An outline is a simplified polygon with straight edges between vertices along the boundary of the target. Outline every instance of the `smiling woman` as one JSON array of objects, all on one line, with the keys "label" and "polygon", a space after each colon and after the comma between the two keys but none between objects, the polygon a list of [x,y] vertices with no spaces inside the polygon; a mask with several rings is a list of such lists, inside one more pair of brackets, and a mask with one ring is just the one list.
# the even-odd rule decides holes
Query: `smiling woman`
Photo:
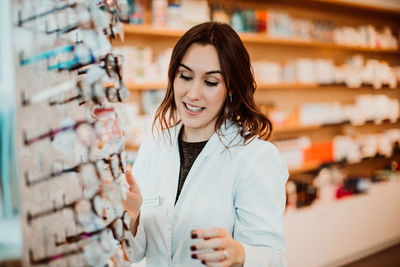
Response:
[{"label": "smiling woman", "polygon": [[[182,115],[179,111],[174,94],[176,78],[191,79],[195,70],[197,75],[208,75],[201,78],[204,84],[211,86],[217,82],[216,86],[220,85],[225,87],[226,93],[223,104],[224,108],[220,109],[217,118],[215,125],[215,131],[218,131],[222,124],[229,120],[241,128],[239,133],[244,137],[246,141],[256,136],[266,139],[270,136],[272,126],[270,122],[261,112],[254,102],[253,96],[255,91],[256,85],[250,63],[250,59],[248,53],[236,32],[228,24],[210,23],[204,23],[194,27],[184,34],[175,46],[172,55],[168,73],[168,85],[166,95],[157,112],[153,127],[158,127],[162,130],[169,129],[169,127],[177,125],[181,118],[177,115]],[[192,69],[194,66],[186,66],[187,60],[192,60],[197,69]],[[199,47],[204,47],[201,52]],[[199,76],[196,80],[200,80]]]},{"label": "smiling woman", "polygon": [[178,75],[176,75],[174,82],[174,88],[175,104],[183,124],[185,126],[183,130],[183,141],[196,142],[208,140],[214,132],[217,117],[223,107],[226,98],[227,92],[223,76],[220,69],[217,51],[213,45],[204,45],[194,43],[188,50],[183,59],[178,69]]},{"label": "smiling woman", "polygon": [[260,111],[254,101],[255,84],[248,54],[239,37],[229,25],[213,22],[208,22],[196,26],[186,32],[174,47],[168,73],[169,81],[165,98],[157,111],[153,126],[159,132],[141,145],[132,173],[128,172],[127,178],[130,188],[124,205],[132,220],[131,228],[134,236],[135,259],[139,261],[145,256],[147,266],[264,266],[285,266],[283,230],[283,213],[285,206],[285,186],[288,176],[287,168],[281,161],[278,150],[267,140],[271,132],[271,123]]}]

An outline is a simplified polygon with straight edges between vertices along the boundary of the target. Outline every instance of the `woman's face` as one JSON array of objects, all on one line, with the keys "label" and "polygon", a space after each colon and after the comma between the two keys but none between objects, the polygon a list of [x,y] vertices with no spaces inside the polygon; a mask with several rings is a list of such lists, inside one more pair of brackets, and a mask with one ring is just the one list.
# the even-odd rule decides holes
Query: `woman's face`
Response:
[{"label": "woman's face", "polygon": [[213,45],[205,45],[194,43],[189,47],[182,60],[174,80],[174,93],[176,106],[184,127],[183,137],[185,141],[190,141],[194,142],[207,140],[215,131],[215,125],[217,117],[224,103],[226,97],[227,91],[221,69],[217,51]]}]

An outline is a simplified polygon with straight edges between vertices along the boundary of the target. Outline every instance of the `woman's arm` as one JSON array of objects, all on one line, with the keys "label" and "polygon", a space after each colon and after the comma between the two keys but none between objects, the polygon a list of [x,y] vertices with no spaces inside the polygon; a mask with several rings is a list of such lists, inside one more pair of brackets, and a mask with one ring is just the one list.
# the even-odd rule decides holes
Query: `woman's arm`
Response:
[{"label": "woman's arm", "polygon": [[146,233],[142,223],[140,219],[140,212],[141,206],[143,201],[140,188],[134,177],[132,173],[137,177],[144,177],[145,172],[146,168],[146,159],[149,155],[148,145],[145,141],[140,147],[137,159],[133,165],[132,172],[128,170],[126,174],[126,180],[129,186],[129,190],[126,195],[126,200],[122,202],[123,205],[128,214],[131,219],[130,230],[134,237],[132,246],[135,253],[131,259],[134,262],[139,262],[144,258],[147,244],[146,243]]},{"label": "woman's arm", "polygon": [[285,243],[283,235],[283,215],[285,208],[286,199],[285,192],[285,185],[288,178],[288,172],[286,166],[281,160],[277,149],[270,142],[266,142],[259,146],[252,151],[252,156],[246,158],[246,168],[242,168],[240,180],[238,181],[234,204],[236,211],[233,238],[242,243],[245,253],[244,267],[286,266],[284,257],[285,247]]},{"label": "woman's arm", "polygon": [[277,267],[286,266],[284,256],[285,244],[283,236],[283,214],[285,207],[285,186],[288,176],[287,168],[281,161],[277,150],[272,144],[265,142],[257,144],[251,150],[239,151],[246,159],[240,158],[240,167],[236,177],[237,179],[234,186],[234,195],[233,204],[235,208],[235,217],[233,233],[223,228],[195,229],[192,233],[192,238],[201,239],[191,246],[192,258],[197,259],[207,266],[233,266],[256,267]]}]

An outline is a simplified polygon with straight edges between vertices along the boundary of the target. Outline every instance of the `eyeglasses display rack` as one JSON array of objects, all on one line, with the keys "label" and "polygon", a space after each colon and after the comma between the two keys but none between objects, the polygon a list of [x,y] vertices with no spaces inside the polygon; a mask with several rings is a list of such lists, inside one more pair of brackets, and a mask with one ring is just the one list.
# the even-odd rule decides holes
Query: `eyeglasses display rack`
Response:
[{"label": "eyeglasses display rack", "polygon": [[133,237],[130,231],[130,220],[121,203],[128,187],[125,180],[126,162],[124,124],[127,117],[121,104],[128,99],[128,91],[122,80],[121,71],[122,58],[114,53],[110,42],[122,34],[121,25],[118,19],[118,5],[116,1],[99,1],[87,0],[65,1],[39,0],[20,0],[12,2],[13,18],[13,36],[16,80],[17,144],[19,183],[21,199],[21,223],[23,240],[22,259],[23,266],[123,266],[131,259]]}]

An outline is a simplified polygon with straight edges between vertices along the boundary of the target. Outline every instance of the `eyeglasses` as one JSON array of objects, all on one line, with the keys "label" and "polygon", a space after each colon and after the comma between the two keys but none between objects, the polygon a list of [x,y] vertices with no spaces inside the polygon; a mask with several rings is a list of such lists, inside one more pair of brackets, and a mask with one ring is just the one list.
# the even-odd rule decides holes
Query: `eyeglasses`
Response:
[{"label": "eyeglasses", "polygon": [[123,60],[123,59],[122,55],[116,55],[112,53],[107,53],[106,55],[100,58],[100,66],[104,69],[105,69],[109,77],[112,77],[114,73],[118,76],[119,80],[122,80],[121,68]]},{"label": "eyeglasses", "polygon": [[31,266],[36,265],[41,265],[48,264],[56,260],[57,260],[70,256],[80,254],[84,252],[84,247],[79,247],[79,248],[54,255],[38,259],[36,259],[34,258],[32,249],[29,249],[29,261]]},{"label": "eyeglasses", "polygon": [[61,170],[42,177],[41,178],[31,179],[28,172],[25,172],[25,181],[27,186],[32,186],[58,178],[62,177],[62,175],[69,173],[77,173],[82,172],[83,168],[87,165],[91,165],[95,167],[95,171],[99,181],[108,181],[108,179],[105,175],[103,171],[110,170],[114,180],[118,180],[121,174],[120,170],[124,173],[126,173],[127,165],[126,158],[127,158],[125,150],[121,152],[112,154],[109,159],[101,159],[94,161],[90,161],[79,164],[72,167],[63,169]]},{"label": "eyeglasses", "polygon": [[[91,95],[90,99],[97,105],[104,106],[106,100],[111,103],[122,102],[126,101],[128,97],[129,93],[128,89],[124,86],[121,88],[117,88],[112,85],[108,85],[105,87],[101,87],[98,83],[91,85]],[[69,98],[60,101],[54,100],[49,102],[50,105],[61,105],[69,103],[73,101],[80,101],[79,105],[83,104],[87,102],[87,97],[80,85],[78,88],[78,94]]]},{"label": "eyeglasses", "polygon": [[63,83],[62,83],[52,87],[45,89],[38,93],[32,96],[28,99],[26,96],[24,91],[21,92],[22,105],[25,106],[32,104],[40,103],[42,101],[49,98],[60,94],[71,90],[77,87],[77,83],[74,81],[68,81]]},{"label": "eyeglasses", "polygon": [[[47,216],[61,211],[66,209],[70,209],[76,212],[80,211],[86,213],[91,212],[100,218],[103,218],[104,214],[104,201],[100,194],[101,193],[95,193],[90,199],[81,198],[68,204],[64,204],[59,207],[54,207],[51,209],[46,210],[33,214],[28,211],[27,216],[27,221],[29,225],[35,220],[39,218]],[[84,206],[89,207],[90,205],[90,209],[79,209],[80,206]],[[65,197],[64,200],[65,202]]]},{"label": "eyeglasses", "polygon": [[133,247],[134,242],[135,242],[133,234],[132,235],[131,231],[125,231],[124,237],[121,243],[123,255],[124,255],[125,260],[132,261],[130,262],[134,261],[135,257],[135,251]]},{"label": "eyeglasses", "polygon": [[122,173],[126,173],[127,166],[126,159],[126,152],[124,151],[120,153],[116,153],[112,154],[108,160],[104,159],[102,160],[106,163],[111,167],[111,172],[115,180],[119,178],[121,169]]},{"label": "eyeglasses", "polygon": [[32,249],[29,249],[29,265],[40,265],[49,264],[55,261],[59,261],[66,258],[70,256],[82,254],[84,262],[80,262],[80,266],[83,263],[89,266],[103,266],[105,261],[110,258],[115,251],[113,250],[115,242],[110,237],[110,229],[106,229],[97,234],[80,239],[86,241],[82,244],[77,243],[76,249],[72,249],[56,254],[37,259],[34,258]]},{"label": "eyeglasses", "polygon": [[114,220],[108,225],[104,228],[97,230],[89,232],[83,232],[76,235],[69,236],[65,237],[65,240],[57,242],[56,241],[56,246],[66,245],[67,244],[76,243],[80,241],[91,237],[96,236],[107,230],[111,230],[113,236],[115,240],[120,241],[122,241],[124,233],[124,226],[121,218],[117,218]]},{"label": "eyeglasses", "polygon": [[48,60],[54,57],[64,54],[72,52],[72,59],[65,61],[52,65],[48,65],[47,70],[51,71],[54,70],[62,71],[65,70],[72,71],[80,68],[85,66],[93,64],[97,62],[96,58],[93,53],[91,48],[81,43],[76,44],[63,46],[55,48],[35,55],[24,59],[23,53],[20,53],[20,64],[21,66],[32,64],[44,60]]},{"label": "eyeglasses", "polygon": [[75,48],[74,45],[68,45],[59,47],[40,53],[39,53],[31,57],[25,58],[24,57],[23,53],[20,53],[20,65],[22,65],[22,66],[31,64],[47,59],[49,59],[55,56],[70,52],[73,52]]},{"label": "eyeglasses", "polygon": [[[108,1],[98,1],[96,5],[92,2],[76,2],[59,5],[55,4],[55,7],[40,13],[32,15],[26,18],[22,18],[23,9],[19,10],[17,26],[22,27],[29,22],[69,9],[75,9],[78,13],[79,22],[75,24],[66,26],[62,29],[58,28],[53,30],[49,30],[46,25],[46,33],[49,34],[58,33],[56,34],[67,33],[78,28],[90,28],[94,27],[98,33],[108,33],[107,27],[115,27],[115,25],[120,24],[119,20],[112,18],[111,20],[104,14],[104,10],[118,17],[118,14],[122,12],[129,14],[129,9],[125,8],[125,4],[118,4],[117,1]],[[107,36],[114,37],[117,32],[115,30],[109,29],[115,32]],[[87,12],[90,12],[90,20],[87,19]],[[102,7],[107,7],[101,10]],[[123,8],[119,8],[121,5]]]},{"label": "eyeglasses", "polygon": [[81,44],[76,44],[78,45],[75,45],[73,50],[74,54],[72,59],[52,65],[48,66],[48,70],[50,71],[55,70],[61,71],[66,70],[71,71],[76,70],[82,67],[96,63],[96,58],[92,52],[90,48],[85,47]]},{"label": "eyeglasses", "polygon": [[41,140],[49,138],[51,142],[52,141],[53,141],[55,136],[63,132],[72,130],[76,132],[78,128],[82,127],[84,125],[88,125],[92,127],[92,128],[99,122],[79,121],[69,126],[65,126],[55,130],[51,130],[46,133],[40,135],[30,139],[27,138],[25,130],[23,133],[24,145],[28,146],[32,144]]},{"label": "eyeglasses", "polygon": [[129,91],[123,82],[118,80],[114,83],[110,83],[103,81],[104,70],[99,67],[94,67],[89,71],[87,73],[87,77],[80,81],[76,82],[72,81],[68,81],[43,90],[36,94],[28,98],[26,96],[24,91],[21,92],[22,106],[39,103],[44,100],[53,98],[57,96],[72,90],[78,90],[76,95],[63,100],[50,100],[49,105],[60,105],[69,103],[73,101],[80,101],[79,105],[86,103],[90,100],[94,102],[95,104],[103,106],[106,100],[111,103],[122,102],[127,101],[129,95]]},{"label": "eyeglasses", "polygon": [[63,5],[54,7],[54,8],[43,12],[38,14],[36,14],[27,18],[22,19],[22,13],[21,9],[18,13],[18,26],[20,26],[20,27],[24,24],[30,21],[35,20],[39,18],[44,17],[53,13],[54,13],[70,8],[75,8],[77,5],[77,3],[70,3]]},{"label": "eyeglasses", "polygon": [[[70,235],[66,234],[62,241],[57,241],[57,234],[55,237],[55,247],[71,244],[77,244],[79,248],[54,255],[38,259],[34,258],[32,250],[29,250],[29,257],[31,265],[47,264],[53,261],[58,260],[73,255],[83,253],[88,264],[91,266],[95,265],[100,262],[104,256],[110,257],[113,255],[103,255],[109,253],[113,253],[115,241],[118,241],[121,245],[122,253],[126,259],[133,259],[134,251],[132,246],[134,239],[130,231],[130,218],[125,210],[122,215],[118,216],[107,224],[102,227],[89,231],[85,231],[78,234]],[[88,203],[83,200],[79,200],[65,206],[72,207],[77,212],[87,211]],[[93,212],[100,214],[102,209],[96,200],[100,198],[97,194],[91,199],[92,207],[97,205],[97,210],[92,208]],[[79,243],[83,241],[88,241],[83,244]],[[83,207],[80,211],[79,209],[79,205]]]}]

